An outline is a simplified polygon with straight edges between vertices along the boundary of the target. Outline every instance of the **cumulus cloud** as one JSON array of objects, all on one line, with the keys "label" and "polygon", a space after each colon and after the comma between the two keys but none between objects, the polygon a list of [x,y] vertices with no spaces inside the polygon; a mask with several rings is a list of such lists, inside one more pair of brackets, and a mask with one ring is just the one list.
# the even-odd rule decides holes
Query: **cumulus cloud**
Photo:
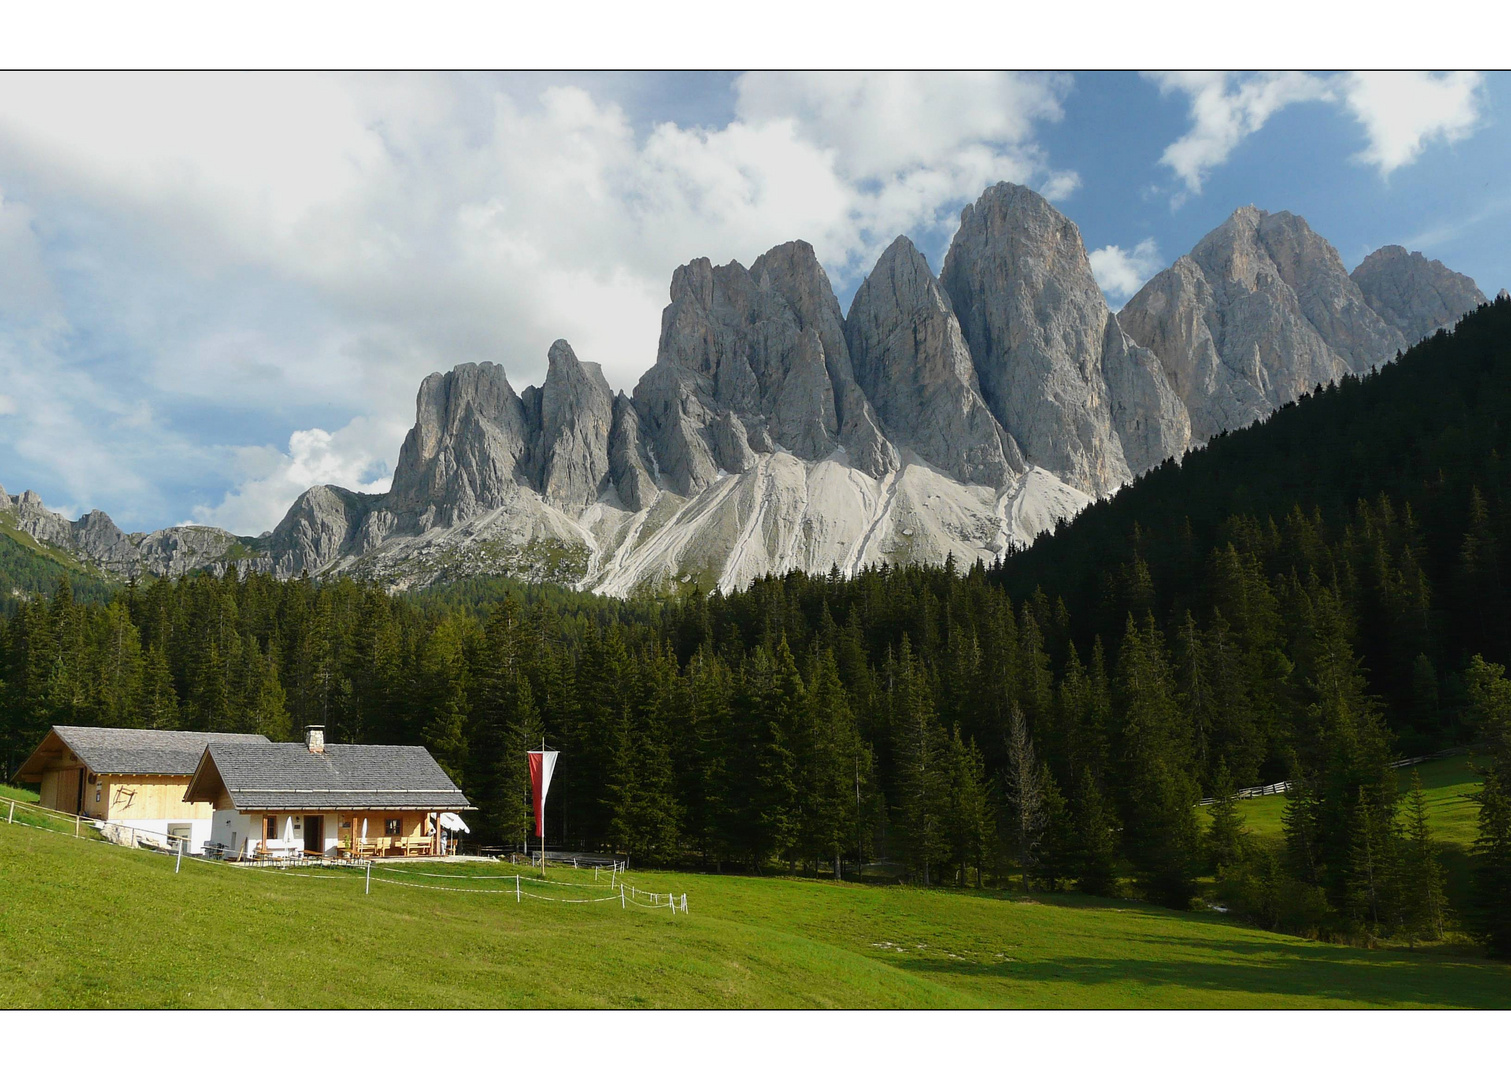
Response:
[{"label": "cumulus cloud", "polygon": [[1481,76],[1475,73],[1357,72],[1325,77],[1295,72],[1242,74],[1187,72],[1149,75],[1165,94],[1179,93],[1188,96],[1191,128],[1165,149],[1160,159],[1186,188],[1171,201],[1178,206],[1186,194],[1199,194],[1210,171],[1224,163],[1242,141],[1260,130],[1275,113],[1291,105],[1306,102],[1334,102],[1362,125],[1367,145],[1353,160],[1377,167],[1382,177],[1414,161],[1434,139],[1449,144],[1468,135],[1478,126],[1483,108]]},{"label": "cumulus cloud", "polygon": [[[372,433],[365,430],[373,422],[361,417],[334,433],[317,428],[295,431],[290,437],[286,453],[270,447],[241,447],[235,452],[244,479],[215,506],[197,505],[189,522],[212,522],[235,533],[257,535],[281,518],[300,493],[317,484],[329,484],[367,493],[387,492],[391,479],[387,461],[375,458],[367,449]],[[380,433],[391,437],[396,433],[390,430]]]},{"label": "cumulus cloud", "polygon": [[1164,266],[1154,238],[1146,238],[1128,251],[1117,245],[1105,246],[1089,253],[1091,268],[1096,281],[1111,303],[1118,304],[1132,296],[1151,277]]},{"label": "cumulus cloud", "polygon": [[8,415],[13,414],[18,410],[14,399],[9,396],[4,394],[0,394],[0,415]]},{"label": "cumulus cloud", "polygon": [[415,389],[426,373],[477,359],[503,363],[517,390],[543,377],[548,344],[562,336],[626,390],[652,362],[671,270],[694,256],[747,262],[774,244],[798,237],[811,241],[839,287],[855,283],[895,233],[950,229],[961,205],[1000,178],[1037,185],[1054,199],[1072,194],[1078,177],[1052,167],[1033,136],[1059,118],[1069,79],[1042,75],[744,75],[729,88],[725,119],[691,124],[629,114],[613,100],[561,79],[547,86],[487,75],[0,74],[0,376],[20,418],[0,430],[0,447],[74,503],[100,503],[132,527],[160,526],[162,509],[250,533],[271,527],[303,484],[370,486],[411,422]]},{"label": "cumulus cloud", "polygon": [[1483,79],[1479,73],[1465,72],[1441,73],[1382,71],[1350,73],[1338,81],[1349,112],[1364,126],[1370,144],[1355,159],[1377,167],[1383,176],[1416,160],[1430,141],[1439,140],[1450,144],[1469,135],[1478,126],[1483,105],[1481,98]]}]

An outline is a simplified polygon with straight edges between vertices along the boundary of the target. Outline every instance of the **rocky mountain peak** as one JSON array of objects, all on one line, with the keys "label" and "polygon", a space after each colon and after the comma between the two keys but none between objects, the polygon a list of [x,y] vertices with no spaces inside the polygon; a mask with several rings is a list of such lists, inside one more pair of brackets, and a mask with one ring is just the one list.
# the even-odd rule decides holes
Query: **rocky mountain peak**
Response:
[{"label": "rocky mountain peak", "polygon": [[581,363],[566,340],[558,340],[549,348],[548,371],[541,393],[541,426],[534,459],[538,464],[536,490],[566,510],[580,510],[597,499],[609,482],[609,442],[614,414],[614,395],[597,363]]},{"label": "rocky mountain peak", "polygon": [[1399,245],[1389,245],[1374,251],[1363,260],[1350,276],[1371,308],[1401,335],[1408,346],[1441,328],[1450,327],[1466,312],[1485,302],[1485,297],[1472,279],[1449,269],[1439,261],[1427,259],[1421,252],[1409,252]]},{"label": "rocky mountain peak", "polygon": [[999,487],[1025,469],[1021,453],[985,405],[971,355],[949,299],[928,267],[927,261],[908,238],[900,235],[886,250],[854,296],[844,327],[857,380],[892,439],[959,480]]},{"label": "rocky mountain peak", "polygon": [[1399,331],[1373,310],[1332,245],[1316,234],[1302,217],[1288,212],[1269,213],[1252,206],[1240,208],[1170,267],[1150,280],[1119,312],[1118,320],[1134,341],[1154,352],[1189,414],[1192,440],[1203,442],[1221,431],[1246,426],[1321,384],[1332,382],[1346,373],[1366,371],[1393,356],[1406,343]]},{"label": "rocky mountain peak", "polygon": [[1039,194],[1017,184],[999,183],[964,210],[940,275],[971,352],[985,402],[1028,460],[1095,496],[1109,493],[1133,476],[1111,405],[1104,359],[1111,345],[1114,379],[1163,404],[1151,421],[1157,430],[1130,430],[1141,465],[1151,446],[1177,445],[1182,434],[1163,428],[1178,412],[1161,369],[1127,353],[1120,334],[1108,335],[1110,314],[1095,279],[1078,228]]},{"label": "rocky mountain peak", "polygon": [[493,494],[529,480],[526,459],[533,441],[522,402],[509,383],[503,368],[492,362],[461,364],[446,373],[433,373],[423,381],[417,397],[416,422],[402,445],[386,507],[397,515],[415,515],[417,527],[461,521],[495,504]]}]

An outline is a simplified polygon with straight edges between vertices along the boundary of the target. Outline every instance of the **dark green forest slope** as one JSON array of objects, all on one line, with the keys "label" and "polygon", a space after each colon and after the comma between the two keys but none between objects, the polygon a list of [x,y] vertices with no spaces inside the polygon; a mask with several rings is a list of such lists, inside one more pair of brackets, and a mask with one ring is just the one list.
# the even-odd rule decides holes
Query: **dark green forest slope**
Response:
[{"label": "dark green forest slope", "polygon": [[[920,882],[999,880],[1188,904],[1207,873],[1230,904],[1261,924],[1349,935],[1436,937],[1447,921],[1431,840],[1398,795],[1393,758],[1473,741],[1486,743],[1477,912],[1462,912],[1498,950],[1510,951],[1511,867],[1511,681],[1506,680],[1511,503],[1504,444],[1511,419],[1511,303],[1490,304],[1380,373],[1327,390],[1147,476],[1003,566],[871,568],[850,579],[793,574],[760,580],[738,593],[639,604],[486,580],[401,598],[363,584],[204,576],[123,588],[106,604],[78,602],[71,587],[17,607],[0,634],[0,750],[14,763],[53,722],[257,731],[288,739],[304,724],[325,723],[333,740],[425,743],[479,805],[478,837],[518,843],[528,820],[523,750],[543,738],[563,752],[547,826],[551,845],[624,851],[642,862],[768,869],[885,860]],[[1283,846],[1266,846],[1236,833],[1228,795],[1242,783],[1290,780]],[[1214,829],[1203,832],[1197,801],[1217,796]]]}]

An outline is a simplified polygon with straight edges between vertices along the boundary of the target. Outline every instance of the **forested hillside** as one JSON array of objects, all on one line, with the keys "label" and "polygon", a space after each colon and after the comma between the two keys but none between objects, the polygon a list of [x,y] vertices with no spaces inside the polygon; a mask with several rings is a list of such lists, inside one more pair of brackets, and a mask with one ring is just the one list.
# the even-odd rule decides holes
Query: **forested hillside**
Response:
[{"label": "forested hillside", "polygon": [[[106,604],[79,604],[70,588],[20,606],[0,632],[0,737],[12,766],[53,722],[254,731],[289,739],[305,724],[326,723],[331,740],[425,743],[480,807],[479,837],[517,843],[527,826],[524,749],[543,738],[563,752],[547,823],[550,844],[624,851],[639,861],[765,868],[891,859],[921,882],[1005,879],[1189,904],[1200,874],[1214,871],[1228,901],[1265,925],[1343,932],[1434,937],[1444,924],[1431,846],[1399,805],[1392,758],[1480,739],[1491,743],[1479,860],[1485,935],[1505,951],[1511,896],[1511,685],[1505,678],[1511,502],[1504,448],[1511,411],[1511,303],[1498,301],[1376,375],[1346,382],[1155,472],[1002,567],[873,568],[854,576],[762,578],[740,593],[631,604],[548,588],[481,580],[408,598],[352,582],[203,576],[125,587]],[[1227,797],[1238,784],[1290,779],[1285,849],[1262,848],[1235,833]],[[1221,798],[1212,835],[1203,836],[1196,804],[1205,795]]]}]

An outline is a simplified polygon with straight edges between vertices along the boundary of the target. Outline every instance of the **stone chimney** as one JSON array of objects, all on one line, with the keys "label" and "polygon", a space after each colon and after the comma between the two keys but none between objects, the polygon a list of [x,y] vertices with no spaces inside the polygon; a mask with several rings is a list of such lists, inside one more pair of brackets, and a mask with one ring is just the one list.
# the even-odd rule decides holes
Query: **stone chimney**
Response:
[{"label": "stone chimney", "polygon": [[304,728],[306,746],[310,753],[323,753],[325,748],[324,735],[324,728],[320,725],[315,725]]}]

